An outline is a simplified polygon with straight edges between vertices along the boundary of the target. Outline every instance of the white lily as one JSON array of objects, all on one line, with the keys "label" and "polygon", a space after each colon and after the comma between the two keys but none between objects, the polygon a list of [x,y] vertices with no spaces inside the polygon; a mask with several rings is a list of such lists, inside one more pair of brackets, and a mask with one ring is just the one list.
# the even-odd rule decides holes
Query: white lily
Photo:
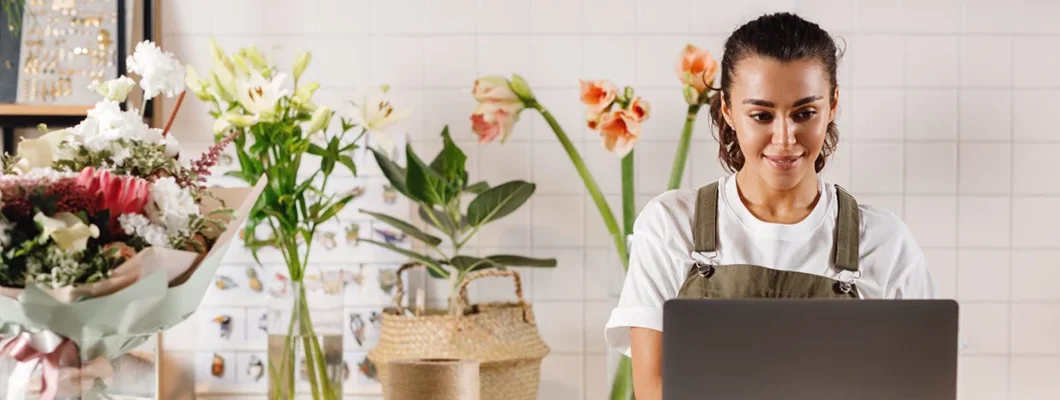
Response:
[{"label": "white lily", "polygon": [[365,129],[368,136],[374,138],[380,148],[389,154],[393,152],[395,140],[386,130],[390,126],[406,118],[411,114],[411,110],[396,108],[391,105],[389,101],[385,99],[386,87],[380,87],[367,90],[361,104],[354,103],[355,107],[351,116],[353,123]]},{"label": "white lily", "polygon": [[249,79],[237,79],[236,84],[236,97],[239,102],[248,113],[257,116],[262,120],[268,121],[275,114],[278,101],[289,92],[282,87],[286,78],[285,74],[278,74],[271,80],[264,78],[258,71],[251,71]]},{"label": "white lily", "polygon": [[15,168],[25,173],[34,168],[46,168],[51,167],[56,158],[60,147],[65,139],[74,134],[70,129],[62,129],[45,134],[35,139],[23,139],[17,146],[17,153],[21,158]]},{"label": "white lily", "polygon": [[77,216],[69,212],[61,212],[52,217],[48,217],[42,213],[38,213],[34,216],[34,220],[38,225],[42,231],[41,235],[52,239],[60,249],[69,252],[78,252],[84,250],[87,246],[87,242],[89,238],[98,238],[100,233],[99,229],[96,225],[86,224]]},{"label": "white lily", "polygon": [[136,82],[124,75],[119,78],[103,82],[93,81],[88,87],[88,89],[94,91],[109,100],[115,101],[120,103],[125,101],[132,88],[136,86]]}]

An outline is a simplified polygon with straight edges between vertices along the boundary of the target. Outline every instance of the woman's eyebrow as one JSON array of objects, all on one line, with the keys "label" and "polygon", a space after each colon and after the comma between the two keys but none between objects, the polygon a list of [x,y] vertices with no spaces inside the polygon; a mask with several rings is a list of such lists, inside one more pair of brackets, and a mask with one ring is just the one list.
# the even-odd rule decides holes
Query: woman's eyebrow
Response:
[{"label": "woman's eyebrow", "polygon": [[[776,107],[774,103],[769,101],[758,99],[749,98],[749,99],[742,100],[744,104],[749,104],[772,108]],[[817,95],[813,95],[801,99],[795,102],[791,107],[796,107],[822,99],[824,97]]]}]

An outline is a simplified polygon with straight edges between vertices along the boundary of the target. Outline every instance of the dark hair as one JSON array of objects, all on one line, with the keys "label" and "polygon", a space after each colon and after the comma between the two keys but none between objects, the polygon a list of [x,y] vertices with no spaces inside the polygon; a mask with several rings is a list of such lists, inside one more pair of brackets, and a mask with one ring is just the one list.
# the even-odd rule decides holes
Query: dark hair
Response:
[{"label": "dark hair", "polygon": [[[831,36],[817,24],[790,13],[776,13],[764,15],[739,27],[730,35],[725,44],[721,68],[721,86],[718,94],[710,98],[710,115],[718,133],[719,159],[725,168],[731,172],[736,172],[744,166],[745,158],[739,146],[735,130],[725,121],[721,108],[721,95],[727,104],[731,104],[729,96],[735,73],[734,68],[740,61],[751,56],[767,57],[783,62],[811,59],[818,59],[825,68],[830,84],[830,99],[837,86],[837,67],[841,54]],[[814,165],[817,172],[822,170],[828,157],[834,152],[838,139],[838,128],[833,120],[828,126],[823,148]]]}]

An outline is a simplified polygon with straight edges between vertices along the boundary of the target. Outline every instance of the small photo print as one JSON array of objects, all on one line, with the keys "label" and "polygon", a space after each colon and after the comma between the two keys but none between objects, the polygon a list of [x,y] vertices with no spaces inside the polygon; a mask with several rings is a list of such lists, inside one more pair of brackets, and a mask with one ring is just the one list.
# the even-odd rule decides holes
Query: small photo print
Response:
[{"label": "small photo print", "polygon": [[344,347],[348,350],[369,350],[375,346],[379,340],[382,323],[382,308],[349,308],[346,313],[346,328],[344,334]]}]

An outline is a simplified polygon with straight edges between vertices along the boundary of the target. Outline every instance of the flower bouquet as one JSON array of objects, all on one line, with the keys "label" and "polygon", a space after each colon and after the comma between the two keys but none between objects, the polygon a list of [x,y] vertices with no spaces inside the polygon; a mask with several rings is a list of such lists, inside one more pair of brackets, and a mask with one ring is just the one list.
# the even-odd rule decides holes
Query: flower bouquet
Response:
[{"label": "flower bouquet", "polygon": [[[538,112],[554,132],[582,179],[612,238],[624,271],[628,269],[629,259],[628,241],[631,236],[636,215],[634,171],[634,147],[642,136],[643,124],[650,116],[650,104],[628,86],[621,89],[609,80],[582,80],[580,99],[586,107],[586,126],[600,133],[603,147],[621,160],[621,225],[578,151],[556,119],[534,95],[528,83],[520,76],[514,74],[511,80],[498,76],[488,76],[477,79],[472,92],[478,104],[471,117],[472,128],[481,143],[488,143],[498,139],[504,144],[523,110],[530,109]],[[668,189],[680,188],[689,149],[694,123],[702,106],[709,103],[718,92],[711,87],[718,65],[709,52],[689,44],[684,47],[675,64],[675,73],[682,83],[682,94],[688,105],[687,114],[674,159]],[[633,396],[631,363],[628,357],[622,357],[612,386],[611,399],[629,399]]]},{"label": "flower bouquet", "polygon": [[[196,310],[226,250],[262,187],[239,189],[207,189],[204,183],[225,144],[217,145],[187,167],[179,163],[180,147],[169,131],[176,109],[163,130],[146,126],[137,108],[123,110],[121,104],[137,83],[126,76],[89,87],[104,96],[78,125],[19,142],[16,154],[4,156],[0,184],[0,353],[17,361],[7,380],[6,399],[22,399],[38,389],[26,386],[41,364],[39,396],[43,399],[78,397],[103,389],[113,376],[108,362],[132,350],[158,332],[169,328],[188,318]],[[184,69],[173,57],[150,42],[142,42],[128,60],[129,71],[139,76],[145,98],[183,96]]]}]

